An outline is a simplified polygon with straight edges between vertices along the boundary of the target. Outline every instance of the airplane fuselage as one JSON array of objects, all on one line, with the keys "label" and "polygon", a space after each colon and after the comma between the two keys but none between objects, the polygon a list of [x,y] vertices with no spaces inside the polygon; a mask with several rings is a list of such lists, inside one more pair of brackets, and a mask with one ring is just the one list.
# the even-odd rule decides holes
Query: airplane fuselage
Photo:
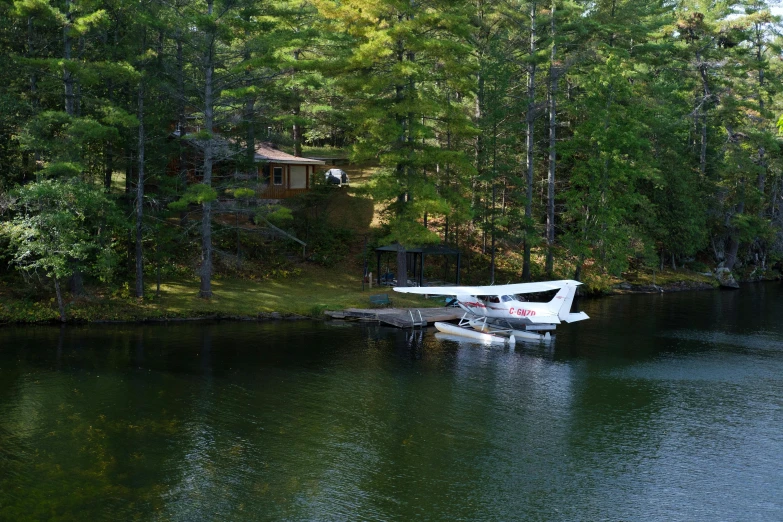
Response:
[{"label": "airplane fuselage", "polygon": [[549,315],[552,313],[547,308],[547,303],[520,301],[512,296],[489,296],[485,299],[473,296],[469,299],[458,299],[458,303],[461,308],[467,312],[477,316],[505,320],[525,324],[531,324],[532,321],[526,318],[543,315]]}]

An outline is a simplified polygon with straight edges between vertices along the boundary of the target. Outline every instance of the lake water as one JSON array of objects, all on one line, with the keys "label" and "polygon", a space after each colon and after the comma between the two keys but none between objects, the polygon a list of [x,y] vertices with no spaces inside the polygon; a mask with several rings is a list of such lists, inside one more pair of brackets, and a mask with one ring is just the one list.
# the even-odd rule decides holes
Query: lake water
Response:
[{"label": "lake water", "polygon": [[298,322],[0,328],[0,520],[94,521],[99,520],[323,520],[762,521],[783,520],[783,283],[748,285],[739,290],[622,296],[578,302],[592,319],[560,327],[554,345],[487,346],[436,339],[431,330],[416,332],[340,322]]}]

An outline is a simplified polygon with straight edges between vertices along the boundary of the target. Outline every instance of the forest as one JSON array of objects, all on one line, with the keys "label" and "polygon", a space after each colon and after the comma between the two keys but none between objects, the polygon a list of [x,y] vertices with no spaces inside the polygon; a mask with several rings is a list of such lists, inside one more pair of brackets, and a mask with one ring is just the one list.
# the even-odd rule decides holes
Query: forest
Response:
[{"label": "forest", "polygon": [[278,247],[230,222],[239,214],[307,240],[312,263],[335,263],[350,233],[321,223],[315,210],[329,194],[314,175],[312,193],[280,205],[259,200],[254,152],[258,143],[271,143],[297,156],[344,153],[352,163],[372,166],[374,174],[357,194],[381,206],[383,219],[370,244],[399,242],[398,266],[405,268],[405,246],[445,243],[485,256],[490,283],[498,266],[520,280],[561,277],[581,279],[586,271],[617,276],[631,269],[687,266],[701,272],[718,266],[745,279],[769,277],[783,258],[783,182],[778,120],[781,112],[781,37],[772,1],[551,0],[0,0],[0,277],[51,287],[62,315],[64,291],[78,294],[86,284],[122,287],[139,298],[162,272],[200,278],[200,297],[210,298],[214,273],[282,258]]}]

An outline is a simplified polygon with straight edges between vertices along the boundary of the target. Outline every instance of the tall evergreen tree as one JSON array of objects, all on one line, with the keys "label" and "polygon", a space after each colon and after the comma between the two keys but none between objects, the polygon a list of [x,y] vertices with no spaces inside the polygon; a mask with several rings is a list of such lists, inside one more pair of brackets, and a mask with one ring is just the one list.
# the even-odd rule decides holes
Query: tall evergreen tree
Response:
[{"label": "tall evergreen tree", "polygon": [[[441,104],[448,100],[455,104],[470,92],[469,65],[459,59],[468,52],[458,35],[466,29],[466,19],[460,8],[451,2],[433,0],[424,2],[376,0],[371,2],[317,2],[322,13],[354,38],[353,49],[343,57],[344,88],[355,105],[350,117],[356,133],[355,154],[357,158],[377,158],[383,168],[374,192],[377,198],[389,202],[390,240],[398,241],[398,284],[405,285],[407,278],[405,247],[437,241],[437,235],[424,226],[423,216],[448,213],[448,203],[436,189],[434,173],[439,164],[449,162],[457,168],[466,162],[454,158],[454,153],[442,150],[436,136],[437,118],[444,112],[450,114],[450,125],[455,134],[469,132],[467,116],[455,122],[456,113]],[[447,90],[455,93],[445,98],[440,94]]]}]

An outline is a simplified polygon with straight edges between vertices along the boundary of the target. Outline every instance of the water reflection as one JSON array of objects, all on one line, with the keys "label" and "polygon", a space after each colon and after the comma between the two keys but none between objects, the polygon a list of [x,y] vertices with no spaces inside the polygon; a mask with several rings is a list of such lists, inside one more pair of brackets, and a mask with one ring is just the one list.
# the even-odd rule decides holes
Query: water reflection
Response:
[{"label": "water reflection", "polygon": [[783,333],[780,289],[769,285],[738,292],[625,297],[582,302],[592,320],[562,328],[554,345],[485,346],[435,337],[431,330],[402,330],[336,323],[242,323],[66,328],[8,328],[0,331],[0,519],[284,520],[406,520],[412,518],[490,520],[783,519],[783,485],[776,459],[783,448]]}]

